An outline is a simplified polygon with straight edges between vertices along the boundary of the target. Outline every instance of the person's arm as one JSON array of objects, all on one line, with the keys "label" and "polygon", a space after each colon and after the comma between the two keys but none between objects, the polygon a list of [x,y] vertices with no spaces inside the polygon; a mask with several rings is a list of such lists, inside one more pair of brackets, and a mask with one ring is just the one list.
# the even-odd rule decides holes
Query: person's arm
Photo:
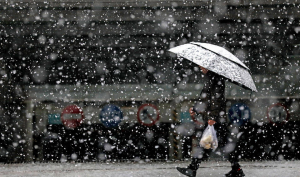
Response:
[{"label": "person's arm", "polygon": [[221,116],[225,114],[226,101],[225,98],[225,80],[222,76],[215,74],[212,79],[212,83],[211,87],[212,89],[211,93],[210,108],[208,118],[209,120],[213,120],[215,121],[220,119]]},{"label": "person's arm", "polygon": [[196,114],[202,113],[208,120],[208,124],[211,125],[215,124],[220,115],[220,111],[222,111],[224,107],[225,100],[224,96],[225,86],[225,81],[223,77],[214,73],[209,73],[208,76],[209,80],[205,83],[198,102],[194,105],[193,110]]},{"label": "person's arm", "polygon": [[196,114],[206,114],[208,106],[209,106],[209,104],[211,97],[210,88],[211,90],[211,82],[209,78],[205,83],[199,97],[199,101],[196,102],[193,108],[193,112]]}]

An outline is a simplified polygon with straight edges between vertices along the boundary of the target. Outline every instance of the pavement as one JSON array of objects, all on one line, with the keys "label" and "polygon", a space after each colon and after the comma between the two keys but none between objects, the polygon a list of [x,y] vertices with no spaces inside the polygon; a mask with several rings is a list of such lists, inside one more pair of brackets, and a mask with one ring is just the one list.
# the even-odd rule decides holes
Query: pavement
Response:
[{"label": "pavement", "polygon": [[[184,177],[174,167],[186,167],[189,163],[189,161],[167,162],[151,162],[139,161],[137,162],[93,162],[81,163],[77,162],[55,163],[27,163],[5,164],[0,164],[0,176],[3,177],[75,177]],[[242,161],[240,163],[244,172],[247,177],[300,177],[300,161]],[[197,177],[221,177],[230,170],[230,163],[225,161],[220,161],[210,160],[212,161],[203,162],[197,172]]]}]

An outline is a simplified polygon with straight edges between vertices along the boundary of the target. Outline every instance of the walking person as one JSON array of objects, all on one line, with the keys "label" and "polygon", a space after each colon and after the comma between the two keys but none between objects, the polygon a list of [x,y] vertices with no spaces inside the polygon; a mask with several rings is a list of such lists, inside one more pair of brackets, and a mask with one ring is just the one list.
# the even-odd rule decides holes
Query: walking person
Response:
[{"label": "walking person", "polygon": [[[199,101],[191,108],[189,110],[191,116],[195,116],[195,114],[202,114],[203,118],[206,123],[205,127],[209,125],[213,125],[216,129],[217,133],[219,148],[221,148],[225,146],[227,142],[227,136],[228,132],[227,127],[226,111],[225,86],[225,78],[201,66],[200,66],[202,73],[206,75],[208,80],[205,83],[200,95]],[[210,155],[212,151],[211,149],[207,149],[201,148],[201,154],[197,154],[193,156],[190,164],[187,168],[183,168],[177,167],[178,171],[183,174],[190,177],[195,177],[198,168],[201,162],[207,159]],[[227,177],[240,177],[245,176],[238,161],[238,159],[235,150],[228,157],[231,163],[232,169],[229,173],[226,174]]]},{"label": "walking person", "polygon": [[[171,52],[177,54],[178,57],[186,59],[200,66],[201,70],[209,80],[205,83],[198,102],[190,109],[190,113],[193,117],[196,114],[203,114],[206,122],[206,126],[213,125],[217,132],[219,149],[227,143],[227,139],[226,137],[228,133],[226,119],[227,121],[225,108],[226,106],[225,93],[225,81],[228,81],[238,85],[252,92],[257,92],[257,89],[250,73],[250,69],[246,65],[230,52],[224,48],[213,44],[196,42],[192,42],[174,47],[169,50]],[[199,166],[202,161],[208,158],[212,150],[203,149],[202,153],[192,157],[192,163],[186,168],[177,168],[178,171],[187,176],[194,177]],[[228,177],[235,177],[244,176],[243,170],[239,167],[237,151],[229,148],[224,148],[233,169],[225,175]],[[239,135],[233,138],[233,139],[237,140]]]}]

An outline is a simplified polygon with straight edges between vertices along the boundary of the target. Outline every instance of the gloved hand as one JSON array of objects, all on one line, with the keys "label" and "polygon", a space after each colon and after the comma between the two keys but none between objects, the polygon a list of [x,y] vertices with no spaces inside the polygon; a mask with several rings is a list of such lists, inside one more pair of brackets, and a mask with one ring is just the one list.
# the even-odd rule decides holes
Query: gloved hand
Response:
[{"label": "gloved hand", "polygon": [[213,120],[212,120],[208,120],[208,124],[211,125],[213,125],[217,122]]}]

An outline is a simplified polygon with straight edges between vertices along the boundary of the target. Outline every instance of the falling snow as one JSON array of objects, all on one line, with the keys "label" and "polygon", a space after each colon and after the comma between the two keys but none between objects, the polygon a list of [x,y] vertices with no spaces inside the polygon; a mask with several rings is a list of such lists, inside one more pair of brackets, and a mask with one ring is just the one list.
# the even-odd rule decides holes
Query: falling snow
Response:
[{"label": "falling snow", "polygon": [[[126,162],[143,163],[144,170],[149,170],[146,164],[155,161],[162,162],[153,168],[162,168],[167,172],[176,174],[174,161],[190,159],[193,153],[201,153],[198,146],[205,124],[201,115],[192,118],[188,111],[197,102],[206,79],[198,65],[202,65],[213,71],[218,71],[235,84],[226,81],[226,110],[226,114],[228,125],[227,145],[221,150],[217,149],[211,160],[225,159],[226,153],[238,149],[240,159],[246,163],[250,161],[264,161],[274,160],[279,162],[289,160],[289,166],[295,160],[300,160],[300,116],[299,102],[300,98],[299,65],[300,47],[299,42],[300,22],[298,1],[258,1],[252,2],[235,0],[221,1],[122,1],[96,2],[83,0],[79,1],[46,1],[38,0],[31,2],[17,0],[1,2],[0,18],[0,162],[7,163],[38,162],[58,162],[65,165],[52,166],[40,165],[38,169],[47,168],[52,174],[57,174],[56,168],[64,167],[73,169],[75,165],[97,162],[109,169],[103,172],[112,176],[111,168],[115,165],[104,166],[108,162]],[[17,176],[31,172],[18,164],[6,165],[0,167],[3,175],[12,172]],[[183,45],[193,52],[170,52],[169,50]],[[201,50],[210,44],[217,46],[211,51]],[[257,166],[255,162],[247,172],[258,174],[250,170]],[[226,53],[218,53],[220,48],[226,49]],[[130,168],[121,163],[121,169]],[[269,169],[266,173],[271,174],[276,173]],[[274,162],[278,167],[288,168]],[[208,60],[210,55],[215,61]],[[96,168],[93,163],[89,168]],[[11,168],[17,168],[10,171],[5,171]],[[233,57],[233,62],[227,59]],[[134,169],[128,169],[132,174]],[[190,57],[191,61],[184,59]]]}]

